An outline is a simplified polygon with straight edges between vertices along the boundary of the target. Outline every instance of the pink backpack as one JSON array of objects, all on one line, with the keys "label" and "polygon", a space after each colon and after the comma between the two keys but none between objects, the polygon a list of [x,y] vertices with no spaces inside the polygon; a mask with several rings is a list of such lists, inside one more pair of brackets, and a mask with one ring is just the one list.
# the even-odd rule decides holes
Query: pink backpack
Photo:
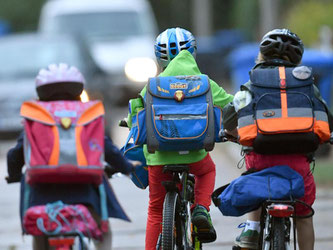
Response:
[{"label": "pink backpack", "polygon": [[89,211],[85,206],[80,204],[74,205],[68,205],[64,204],[60,201],[39,206],[30,207],[26,212],[23,218],[23,226],[26,233],[32,235],[38,236],[39,235],[59,235],[69,233],[75,233],[99,240],[102,240],[102,232]]},{"label": "pink backpack", "polygon": [[102,182],[102,178],[104,166],[104,109],[103,104],[99,101],[92,101],[84,103],[77,101],[53,101],[49,102],[35,101],[24,102],[21,108],[21,114],[24,118],[24,129],[25,133],[24,144],[24,155],[26,167],[26,180],[28,184],[41,183],[93,183],[98,185]]}]

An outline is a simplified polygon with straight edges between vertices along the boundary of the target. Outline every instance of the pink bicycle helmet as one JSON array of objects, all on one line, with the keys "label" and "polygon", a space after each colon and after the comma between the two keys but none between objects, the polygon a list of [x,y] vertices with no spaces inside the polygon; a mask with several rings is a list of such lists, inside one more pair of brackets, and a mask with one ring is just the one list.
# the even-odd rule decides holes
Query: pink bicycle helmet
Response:
[{"label": "pink bicycle helmet", "polygon": [[71,67],[64,63],[58,64],[50,64],[47,69],[41,69],[38,74],[35,80],[37,93],[40,99],[45,101],[49,100],[64,99],[64,100],[69,99],[78,99],[84,88],[85,80],[83,76],[79,70],[75,67],[71,66]]}]

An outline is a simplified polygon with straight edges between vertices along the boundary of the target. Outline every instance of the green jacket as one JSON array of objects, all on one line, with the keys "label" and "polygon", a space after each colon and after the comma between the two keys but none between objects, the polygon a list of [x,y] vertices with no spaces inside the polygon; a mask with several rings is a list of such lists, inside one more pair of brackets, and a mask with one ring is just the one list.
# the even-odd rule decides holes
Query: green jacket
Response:
[{"label": "green jacket", "polygon": [[[175,152],[157,151],[153,154],[148,153],[146,145],[144,145],[144,152],[146,159],[148,165],[155,165],[178,164],[186,164],[196,162],[202,160],[208,153],[203,149],[201,150],[191,151],[187,154],[179,154],[179,152]],[[200,75],[201,73],[199,69],[193,56],[187,50],[183,50],[172,60],[164,71],[159,75],[162,76],[193,75]],[[222,108],[233,100],[233,96],[225,92],[225,90],[212,80],[210,80],[210,84],[212,92],[213,100],[213,104],[221,107]],[[132,112],[128,117],[128,123],[131,128],[131,117],[136,114],[139,110],[143,109],[144,105],[142,100],[143,98],[138,98],[132,100],[131,108]],[[146,91],[146,87],[144,87],[140,94],[144,98]]]}]

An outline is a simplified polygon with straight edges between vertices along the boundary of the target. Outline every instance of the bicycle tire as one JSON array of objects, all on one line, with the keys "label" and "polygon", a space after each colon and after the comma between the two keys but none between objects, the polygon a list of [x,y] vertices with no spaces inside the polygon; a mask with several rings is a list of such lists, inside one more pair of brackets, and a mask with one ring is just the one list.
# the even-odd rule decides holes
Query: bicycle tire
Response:
[{"label": "bicycle tire", "polygon": [[168,192],[165,197],[163,208],[162,234],[161,247],[162,250],[171,250],[175,249],[176,243],[176,236],[177,234],[175,230],[179,229],[180,228],[176,226],[177,215],[176,215],[179,204],[178,193],[174,192]]},{"label": "bicycle tire", "polygon": [[284,218],[274,217],[272,217],[272,229],[271,246],[271,250],[286,250],[285,233],[285,223]]}]

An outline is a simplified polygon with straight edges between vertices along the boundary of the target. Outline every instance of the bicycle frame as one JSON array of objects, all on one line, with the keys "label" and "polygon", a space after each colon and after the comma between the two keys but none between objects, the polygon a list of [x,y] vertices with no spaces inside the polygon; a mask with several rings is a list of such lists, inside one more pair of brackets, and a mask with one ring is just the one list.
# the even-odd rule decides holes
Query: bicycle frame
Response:
[{"label": "bicycle frame", "polygon": [[[168,194],[177,193],[177,198],[178,202],[175,211],[175,219],[179,218],[181,222],[178,226],[181,226],[181,230],[176,228],[177,233],[177,237],[176,242],[177,247],[184,249],[201,249],[201,244],[198,239],[196,235],[196,229],[192,227],[191,218],[191,213],[190,208],[193,203],[194,199],[194,179],[189,173],[189,167],[186,165],[166,165],[163,170],[164,172],[168,172],[172,174],[172,181],[166,181],[161,183],[165,188],[167,193],[166,198]],[[162,249],[162,234],[161,234],[158,241],[157,248],[155,249]]]}]

